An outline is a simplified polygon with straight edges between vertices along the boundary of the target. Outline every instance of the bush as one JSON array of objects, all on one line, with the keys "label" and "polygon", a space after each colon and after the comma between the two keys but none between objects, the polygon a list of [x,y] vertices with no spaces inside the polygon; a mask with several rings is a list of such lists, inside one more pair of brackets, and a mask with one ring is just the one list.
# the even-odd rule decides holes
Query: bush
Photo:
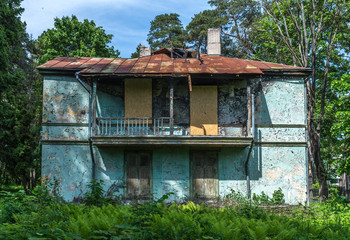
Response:
[{"label": "bush", "polygon": [[[57,201],[39,201],[37,196],[28,196],[21,192],[15,193],[3,193],[0,202],[0,216],[3,221],[0,225],[0,239],[350,239],[350,208],[348,204],[335,201],[311,206],[313,207],[299,206],[293,213],[280,211],[279,215],[264,210],[256,204],[252,204],[248,201],[230,207],[218,208],[207,206],[203,203],[199,205],[192,202],[185,204],[173,204],[169,206],[164,202],[170,195],[165,195],[160,199],[141,204],[127,205],[120,205],[104,204],[100,206],[88,205],[78,205]],[[284,199],[279,188],[268,201],[280,202]],[[239,194],[233,194],[232,198],[240,198]],[[266,199],[266,194],[258,195],[262,199]],[[4,205],[12,203],[12,208]],[[44,195],[41,199],[47,199]]]}]

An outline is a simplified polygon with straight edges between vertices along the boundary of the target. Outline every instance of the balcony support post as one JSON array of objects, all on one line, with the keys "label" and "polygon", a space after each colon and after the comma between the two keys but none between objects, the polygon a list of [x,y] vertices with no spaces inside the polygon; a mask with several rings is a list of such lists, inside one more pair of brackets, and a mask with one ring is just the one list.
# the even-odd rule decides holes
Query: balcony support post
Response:
[{"label": "balcony support post", "polygon": [[95,80],[93,81],[92,96],[92,135],[96,135],[96,112],[97,106],[96,101],[97,103],[96,99],[97,89],[97,81]]},{"label": "balcony support post", "polygon": [[170,135],[173,135],[174,127],[174,100],[173,102],[174,98],[174,84],[173,77],[171,77],[170,80],[170,100],[169,98],[170,102]]},{"label": "balcony support post", "polygon": [[248,136],[252,136],[252,109],[251,94],[251,90],[250,81],[248,78],[247,83],[247,113],[247,118],[246,135]]}]

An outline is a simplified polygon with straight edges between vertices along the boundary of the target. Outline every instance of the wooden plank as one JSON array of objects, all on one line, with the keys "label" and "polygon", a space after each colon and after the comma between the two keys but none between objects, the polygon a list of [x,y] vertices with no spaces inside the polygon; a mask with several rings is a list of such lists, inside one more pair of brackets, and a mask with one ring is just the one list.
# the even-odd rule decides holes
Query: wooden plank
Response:
[{"label": "wooden plank", "polygon": [[192,92],[190,92],[190,135],[218,135],[218,118],[217,95],[217,86],[192,86]]},{"label": "wooden plank", "polygon": [[209,155],[206,160],[205,169],[205,177],[206,181],[205,196],[208,197],[215,197],[217,192],[216,193],[217,185],[217,160],[216,156],[211,156]]},{"label": "wooden plank", "polygon": [[217,152],[193,152],[192,155],[192,196],[197,196],[201,198],[215,198],[218,194],[218,176],[217,167],[218,163],[217,158]]},{"label": "wooden plank", "polygon": [[129,153],[125,156],[127,156],[127,195],[132,198],[137,196],[137,191],[139,187],[138,172],[137,161],[138,163],[136,154],[130,153]]},{"label": "wooden plank", "polygon": [[136,117],[152,117],[152,79],[146,78],[147,79],[139,78],[134,78],[130,79],[125,79],[125,117],[135,118]]},{"label": "wooden plank", "polygon": [[140,152],[126,152],[127,168],[127,198],[134,198],[138,197],[145,198],[149,197],[151,192],[150,180],[151,164],[151,157],[150,153]]}]

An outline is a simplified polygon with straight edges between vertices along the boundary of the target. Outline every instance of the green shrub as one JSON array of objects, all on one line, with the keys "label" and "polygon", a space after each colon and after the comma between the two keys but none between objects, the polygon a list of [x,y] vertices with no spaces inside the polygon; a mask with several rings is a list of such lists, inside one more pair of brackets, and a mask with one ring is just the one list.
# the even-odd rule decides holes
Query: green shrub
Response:
[{"label": "green shrub", "polygon": [[[173,204],[169,206],[164,202],[170,195],[165,195],[160,199],[141,204],[127,205],[120,205],[104,204],[100,206],[70,204],[58,201],[48,201],[38,200],[38,195],[28,196],[22,192],[14,193],[7,193],[1,192],[2,196],[7,196],[0,199],[0,216],[3,221],[0,225],[0,239],[328,239],[350,239],[350,205],[342,202],[332,201],[307,207],[301,205],[292,212],[280,212],[279,215],[264,210],[256,204],[252,204],[248,201],[230,207],[218,208],[207,206],[203,203],[199,205],[192,202],[185,204]],[[284,198],[279,188],[269,200],[279,204]],[[5,205],[12,203],[13,209]],[[258,197],[265,198],[266,194]],[[44,195],[41,199],[47,199]]]},{"label": "green shrub", "polygon": [[281,188],[278,188],[278,190],[276,190],[273,192],[273,196],[271,200],[273,204],[284,204],[285,202],[284,195]]}]

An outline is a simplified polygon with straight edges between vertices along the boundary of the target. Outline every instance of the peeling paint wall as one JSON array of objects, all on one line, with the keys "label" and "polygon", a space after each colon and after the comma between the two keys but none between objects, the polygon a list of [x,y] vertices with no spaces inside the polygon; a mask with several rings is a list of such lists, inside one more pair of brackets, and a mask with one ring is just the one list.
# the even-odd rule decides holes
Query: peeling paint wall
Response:
[{"label": "peeling paint wall", "polygon": [[42,132],[43,132],[42,136],[42,140],[66,140],[71,141],[88,140],[88,127],[86,126],[55,126],[47,125],[42,127]]},{"label": "peeling paint wall", "polygon": [[[255,129],[256,145],[253,149],[249,164],[252,193],[260,194],[262,190],[269,195],[281,187],[288,203],[304,202],[306,198],[306,180],[304,85],[303,80],[294,78],[263,77],[265,79],[251,79],[252,91],[255,95]],[[63,197],[68,200],[83,196],[92,177],[92,163],[88,141],[88,105],[89,97],[86,91],[74,77],[60,76],[45,76],[44,81],[42,172],[43,177],[50,179],[56,178],[61,184]],[[181,201],[190,196],[191,187],[190,155],[191,147],[153,147],[152,152],[152,163],[151,184],[154,197],[158,198],[167,193],[174,192],[171,200]],[[232,136],[241,136],[245,134],[247,119],[247,99],[246,80],[240,81],[223,81],[218,86],[218,113],[219,135]],[[116,147],[93,147],[96,164],[95,176],[104,181],[105,191],[123,196],[126,188],[125,180],[124,157],[125,151],[139,148]],[[249,148],[218,148],[218,166],[219,194],[223,197],[232,189],[246,194],[247,185],[244,166]],[[113,83],[99,82],[97,89],[97,117],[124,117],[124,88],[123,81]],[[187,80],[177,78],[174,82],[174,99],[175,135],[187,135],[190,121],[190,95]],[[169,113],[169,93],[168,80],[154,79],[152,85],[153,117],[166,117]]]},{"label": "peeling paint wall", "polygon": [[124,150],[120,148],[99,148],[95,147],[94,149],[96,166],[96,178],[104,181],[104,190],[109,193],[123,196],[126,185],[124,180]]},{"label": "peeling paint wall", "polygon": [[304,80],[301,78],[283,77],[267,77],[253,81],[253,90],[255,94],[255,116],[256,128],[255,135],[257,146],[254,147],[251,158],[249,167],[252,174],[251,189],[253,193],[260,194],[263,190],[267,195],[272,195],[273,191],[281,188],[288,203],[305,203],[306,199],[307,186],[306,155],[306,139],[305,124],[306,120],[305,109],[305,89]]},{"label": "peeling paint wall", "polygon": [[53,145],[43,144],[42,149],[42,178],[54,182],[54,179],[58,181],[60,185],[62,197],[67,201],[71,201],[84,195],[87,189],[87,184],[92,180],[92,162],[90,156],[89,145]]},{"label": "peeling paint wall", "polygon": [[89,96],[85,89],[81,85],[74,77],[60,76],[45,76],[44,80],[43,93],[43,113],[42,122],[44,123],[48,122],[63,123],[88,123],[88,116]]},{"label": "peeling paint wall", "polygon": [[153,151],[153,189],[154,197],[159,198],[163,195],[170,192],[176,193],[169,199],[179,201],[186,199],[190,194],[190,173],[189,152],[189,148],[160,148]]},{"label": "peeling paint wall", "polygon": [[247,188],[245,170],[245,163],[247,158],[248,152],[248,148],[223,148],[219,153],[219,164],[218,168],[219,174],[219,194],[223,197],[231,192],[231,189],[237,192],[242,192],[240,193],[247,194]]},{"label": "peeling paint wall", "polygon": [[252,175],[251,188],[252,193],[260,194],[263,190],[267,195],[272,196],[273,192],[279,188],[281,188],[285,196],[286,202],[295,204],[300,203],[305,203],[306,199],[306,190],[305,157],[305,147],[298,147],[292,146],[282,147],[260,146],[256,146],[253,151],[249,167]]},{"label": "peeling paint wall", "polygon": [[270,78],[268,79],[264,78],[263,81],[254,81],[253,88],[256,97],[255,102],[255,107],[256,111],[255,114],[256,124],[305,124],[304,100],[304,84],[303,79],[287,78]]}]

